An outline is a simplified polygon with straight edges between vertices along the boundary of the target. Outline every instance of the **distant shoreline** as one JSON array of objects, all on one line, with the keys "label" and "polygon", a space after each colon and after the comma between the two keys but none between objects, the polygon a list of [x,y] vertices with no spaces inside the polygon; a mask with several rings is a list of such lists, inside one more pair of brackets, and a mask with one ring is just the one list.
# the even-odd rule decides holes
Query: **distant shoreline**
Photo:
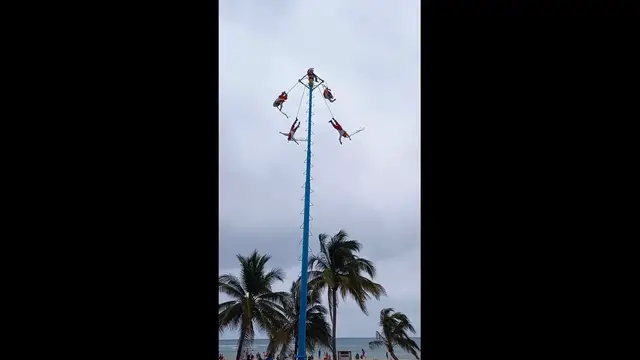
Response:
[{"label": "distant shoreline", "polygon": [[[375,339],[375,337],[338,337],[335,339]],[[219,341],[236,341],[238,340],[237,336],[236,338],[224,339],[219,339]],[[262,340],[267,341],[270,339],[266,338],[254,338],[254,342],[256,340]],[[418,339],[422,337],[420,336],[412,336],[409,338],[414,339]]]},{"label": "distant shoreline", "polygon": [[[355,354],[360,353],[363,348],[366,353],[366,360],[387,360],[385,354],[387,350],[383,347],[374,349],[369,349],[369,344],[376,337],[340,338],[335,339],[338,351],[351,351],[353,356],[350,360],[355,360]],[[218,352],[224,355],[226,360],[234,360],[237,354],[238,339],[220,339],[218,345]],[[251,345],[246,344],[244,349],[254,353],[259,352],[262,354],[267,350],[269,339],[254,339]],[[416,360],[413,356],[400,348],[396,348],[395,353],[399,360]],[[312,350],[308,348],[306,353],[316,355],[319,351],[323,354],[331,351],[323,346],[319,346]],[[421,337],[411,337],[420,345],[421,341]],[[289,346],[289,353],[294,349],[295,344],[291,343]],[[314,355],[314,359],[320,360],[324,360],[324,357],[316,358]],[[421,351],[418,351],[418,356],[421,356]],[[388,360],[394,360],[390,355]],[[291,360],[289,357],[285,360]]]}]

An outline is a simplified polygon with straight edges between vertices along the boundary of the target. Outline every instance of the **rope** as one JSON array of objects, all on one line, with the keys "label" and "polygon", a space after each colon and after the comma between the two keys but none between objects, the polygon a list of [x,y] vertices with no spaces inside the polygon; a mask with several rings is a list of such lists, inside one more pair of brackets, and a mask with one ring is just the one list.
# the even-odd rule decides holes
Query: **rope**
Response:
[{"label": "rope", "polygon": [[333,119],[335,117],[331,111],[331,110],[328,104],[327,100],[324,96],[323,94],[322,97],[323,98],[326,105]]},{"label": "rope", "polygon": [[300,82],[296,82],[289,90],[288,92],[287,90],[287,94],[289,94],[299,83]]},{"label": "rope", "polygon": [[304,98],[304,96],[306,92],[306,87],[304,90],[303,88],[303,93],[301,97],[300,104],[299,102],[299,106],[296,116],[296,118],[298,118],[301,107],[301,104]]}]

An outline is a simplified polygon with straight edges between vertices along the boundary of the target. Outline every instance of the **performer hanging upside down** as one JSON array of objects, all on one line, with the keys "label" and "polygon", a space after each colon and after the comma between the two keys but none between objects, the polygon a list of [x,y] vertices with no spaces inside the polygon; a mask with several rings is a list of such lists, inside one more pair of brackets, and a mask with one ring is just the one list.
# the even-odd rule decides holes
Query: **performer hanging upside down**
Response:
[{"label": "performer hanging upside down", "polygon": [[333,96],[333,95],[331,91],[332,90],[325,86],[323,94],[324,98],[325,98],[331,102],[337,101],[336,100]]},{"label": "performer hanging upside down", "polygon": [[316,74],[315,76],[314,69],[315,68],[309,68],[307,71],[307,76],[310,81],[313,80],[317,82],[318,80],[318,78]]},{"label": "performer hanging upside down", "polygon": [[274,102],[273,105],[273,106],[278,108],[278,110],[282,111],[282,107],[284,103],[288,98],[287,92],[283,91]]},{"label": "performer hanging upside down", "polygon": [[328,122],[332,124],[332,125],[339,133],[339,141],[342,146],[342,137],[349,138],[350,141],[351,139],[350,135],[342,128],[342,127],[337,121],[336,119],[332,118],[333,119]]},{"label": "performer hanging upside down", "polygon": [[[298,141],[306,141],[306,139],[297,139],[294,137],[297,130],[300,126],[300,121],[296,118],[294,122],[291,126],[290,131],[287,133],[279,132],[283,135],[288,137],[288,141],[293,141],[297,144],[299,145]],[[297,122],[297,127],[296,125]]]}]

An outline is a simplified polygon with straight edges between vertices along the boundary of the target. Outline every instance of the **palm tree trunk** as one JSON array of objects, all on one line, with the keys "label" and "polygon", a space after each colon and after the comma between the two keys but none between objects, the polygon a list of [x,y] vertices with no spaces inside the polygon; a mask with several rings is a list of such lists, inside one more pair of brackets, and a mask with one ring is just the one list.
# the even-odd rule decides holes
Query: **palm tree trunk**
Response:
[{"label": "palm tree trunk", "polygon": [[281,349],[279,354],[282,359],[286,359],[288,355],[287,353],[288,351],[288,345],[283,345]]},{"label": "palm tree trunk", "polygon": [[334,289],[332,292],[332,304],[333,308],[332,319],[332,343],[333,347],[332,352],[333,356],[333,360],[337,360],[337,351],[336,338],[337,306],[337,291]]},{"label": "palm tree trunk", "polygon": [[391,356],[394,360],[398,360],[398,359],[393,350],[390,350],[389,352]]},{"label": "palm tree trunk", "polygon": [[272,356],[275,356],[276,351],[276,347],[274,338],[270,336],[269,343],[267,349],[267,355],[272,354]]},{"label": "palm tree trunk", "polygon": [[300,313],[299,311],[294,315],[296,315],[296,319],[294,323],[294,350],[294,359],[297,358],[298,353],[298,349],[299,329],[299,325]]},{"label": "palm tree trunk", "polygon": [[236,360],[241,360],[242,350],[243,349],[246,332],[246,328],[244,325],[244,321],[241,328],[241,330],[240,337],[238,345],[237,355],[236,356]]}]

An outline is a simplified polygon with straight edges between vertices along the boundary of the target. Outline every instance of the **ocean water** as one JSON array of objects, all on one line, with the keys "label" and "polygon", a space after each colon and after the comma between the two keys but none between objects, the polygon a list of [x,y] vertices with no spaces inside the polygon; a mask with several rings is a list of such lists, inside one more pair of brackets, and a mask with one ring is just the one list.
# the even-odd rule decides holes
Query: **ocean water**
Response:
[{"label": "ocean water", "polygon": [[[352,359],[355,359],[355,352],[361,352],[364,348],[367,359],[371,359],[386,360],[385,354],[386,350],[384,347],[373,350],[369,349],[369,342],[375,340],[374,338],[337,338],[337,351],[352,351]],[[238,339],[234,340],[219,340],[218,352],[223,354],[226,360],[234,360],[237,352]],[[264,353],[268,345],[268,339],[255,339],[251,345],[245,348],[254,353],[258,352]],[[395,346],[394,350],[398,359],[415,359],[412,355]],[[325,350],[331,356],[329,349],[321,348],[316,348],[313,353],[317,360],[318,350],[322,351],[322,357],[324,357]],[[412,338],[421,348],[421,338]],[[306,349],[308,353],[311,353],[310,349]],[[293,351],[293,346],[290,350]],[[417,353],[420,357],[420,352]]]}]

